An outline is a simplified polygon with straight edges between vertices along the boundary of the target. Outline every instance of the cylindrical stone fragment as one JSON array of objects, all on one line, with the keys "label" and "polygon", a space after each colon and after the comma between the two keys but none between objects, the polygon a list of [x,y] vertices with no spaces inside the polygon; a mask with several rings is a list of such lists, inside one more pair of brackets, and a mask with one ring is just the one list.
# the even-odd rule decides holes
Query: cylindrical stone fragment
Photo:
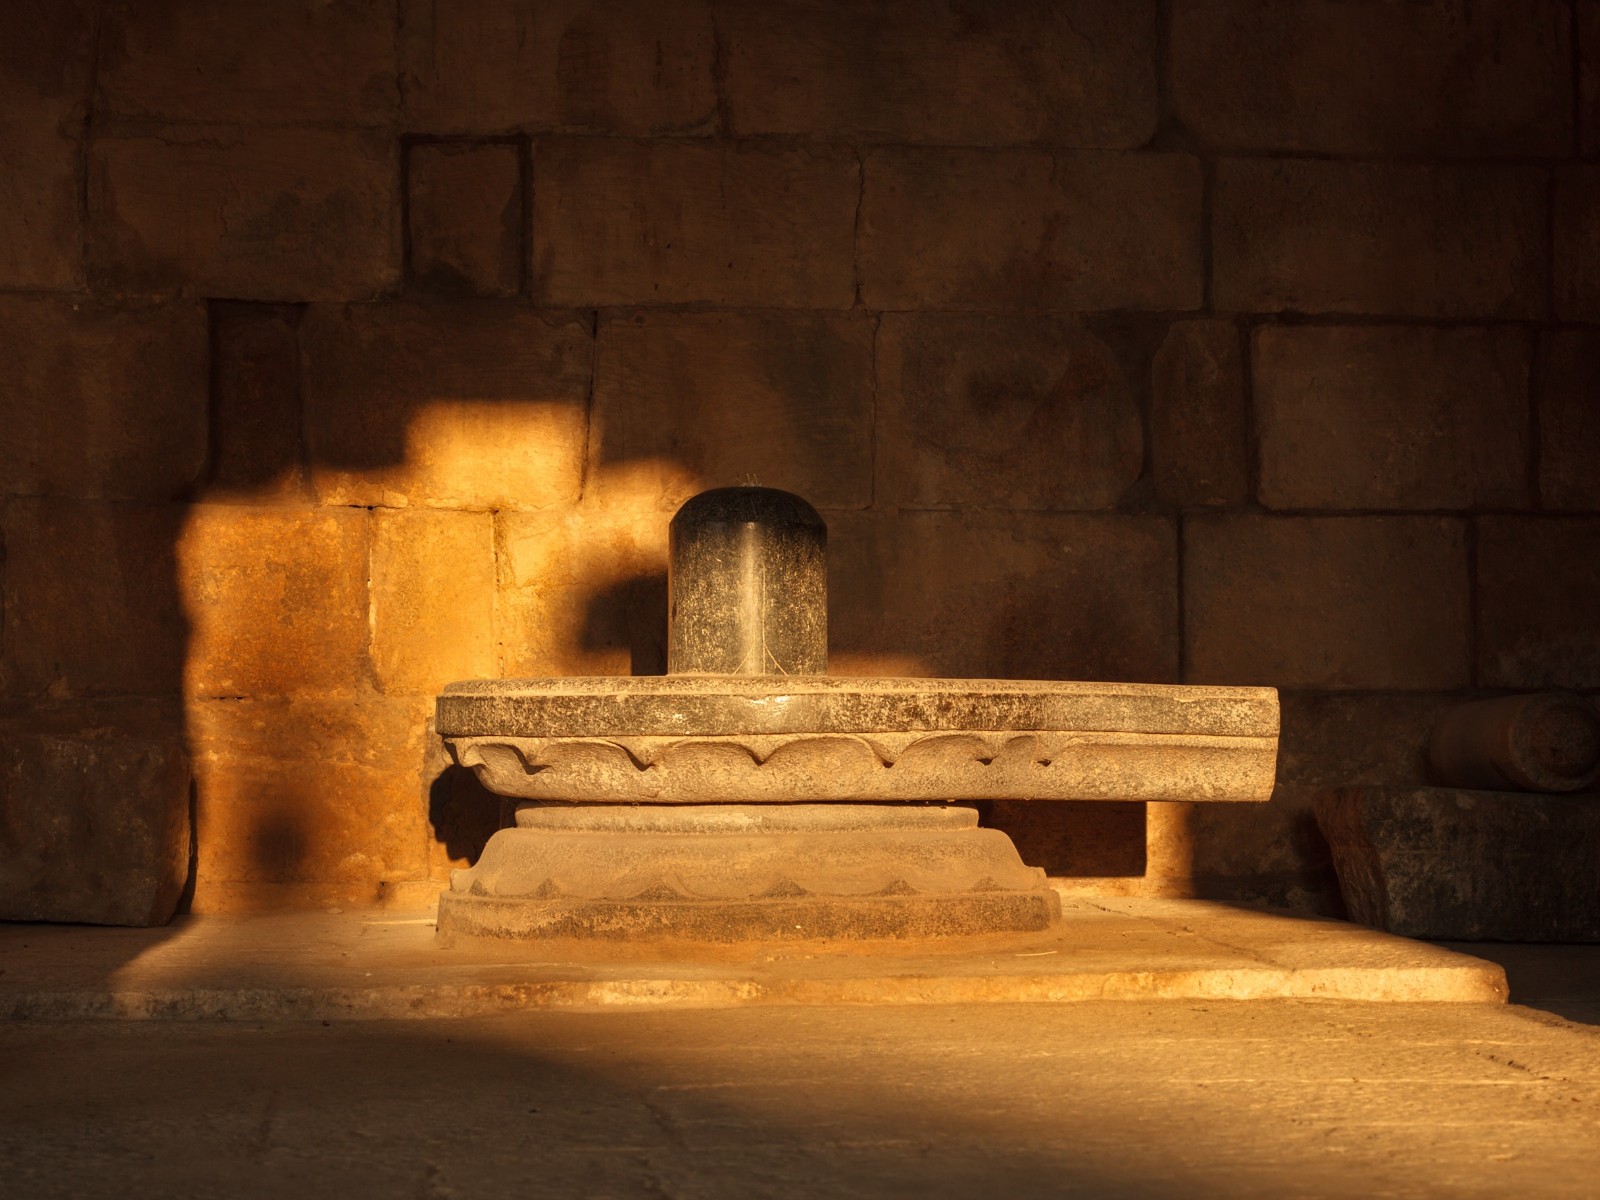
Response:
[{"label": "cylindrical stone fragment", "polygon": [[824,674],[827,668],[825,524],[812,505],[791,493],[760,487],[732,487],[712,490],[693,497],[681,507],[669,525],[668,673],[746,675]]},{"label": "cylindrical stone fragment", "polygon": [[1547,692],[1504,697],[1466,704],[1445,714],[1433,731],[1429,753],[1432,776],[1441,785],[1474,789],[1557,793],[1582,790],[1600,780],[1600,713],[1580,696]]}]

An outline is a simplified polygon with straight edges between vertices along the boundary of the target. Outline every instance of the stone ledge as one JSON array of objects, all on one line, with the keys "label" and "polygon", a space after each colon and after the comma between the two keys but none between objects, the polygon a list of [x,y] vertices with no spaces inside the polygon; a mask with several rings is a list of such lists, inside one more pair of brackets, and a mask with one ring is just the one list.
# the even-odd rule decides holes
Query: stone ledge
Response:
[{"label": "stone ledge", "polygon": [[768,1005],[1287,999],[1499,1003],[1507,999],[1504,971],[1493,963],[1339,922],[1297,918],[1210,902],[1062,897],[1063,922],[1046,932],[926,941],[855,943],[847,949],[825,941],[719,947],[637,949],[575,940],[539,943],[537,957],[510,962],[504,945],[447,950],[436,947],[431,915],[369,912],[278,914],[253,918],[189,917],[164,930],[109,930],[0,926],[0,1020],[305,1020],[461,1017],[535,1009],[699,1008]]},{"label": "stone ledge", "polygon": [[1276,738],[1279,731],[1277,692],[1272,688],[1028,680],[683,674],[645,677],[590,677],[461,681],[446,686],[438,701],[438,729],[442,736],[587,737],[707,737],[742,734],[872,734],[896,732],[1034,731],[1045,730]]}]

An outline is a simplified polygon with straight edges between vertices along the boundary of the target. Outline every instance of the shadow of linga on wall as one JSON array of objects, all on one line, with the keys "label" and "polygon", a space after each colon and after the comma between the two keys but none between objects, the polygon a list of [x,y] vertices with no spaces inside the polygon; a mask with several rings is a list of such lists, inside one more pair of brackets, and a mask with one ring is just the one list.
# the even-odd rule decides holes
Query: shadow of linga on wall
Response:
[{"label": "shadow of linga on wall", "polygon": [[662,571],[629,577],[594,591],[586,603],[580,643],[586,651],[602,653],[625,649],[628,655],[631,676],[652,676],[666,674],[667,618],[668,590],[666,572]]}]

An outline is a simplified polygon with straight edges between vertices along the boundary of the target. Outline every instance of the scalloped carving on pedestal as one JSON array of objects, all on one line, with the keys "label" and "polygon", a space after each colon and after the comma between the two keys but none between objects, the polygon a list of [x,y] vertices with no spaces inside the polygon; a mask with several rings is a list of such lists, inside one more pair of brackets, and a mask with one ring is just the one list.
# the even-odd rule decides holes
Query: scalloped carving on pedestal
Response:
[{"label": "scalloped carving on pedestal", "polygon": [[619,737],[541,738],[456,736],[445,739],[458,764],[473,769],[485,786],[498,794],[537,800],[678,804],[975,799],[1055,799],[1263,801],[1271,795],[1277,738],[1135,733],[978,731],[919,733],[741,735],[710,737]]}]

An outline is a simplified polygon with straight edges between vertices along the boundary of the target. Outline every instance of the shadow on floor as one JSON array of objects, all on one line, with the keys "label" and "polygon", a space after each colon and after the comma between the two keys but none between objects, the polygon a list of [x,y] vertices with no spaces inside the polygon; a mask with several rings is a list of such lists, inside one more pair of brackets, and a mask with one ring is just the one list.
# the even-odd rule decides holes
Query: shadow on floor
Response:
[{"label": "shadow on floor", "polygon": [[1548,1012],[1578,1023],[1600,1025],[1600,945],[1538,944],[1478,942],[1437,942],[1443,947],[1497,963],[1505,969],[1510,988],[1510,1002]]},{"label": "shadow on floor", "polygon": [[[1600,1086],[1574,1066],[1592,1053],[1589,1033],[1529,1020],[1499,1005],[1385,1005],[1318,1002],[1278,1004],[1088,1002],[1062,1005],[795,1008],[519,1014],[471,1021],[0,1023],[0,1159],[13,1194],[35,1197],[394,1197],[826,1197],[921,1200],[978,1196],[1249,1200],[1386,1195],[1592,1197],[1592,1122]],[[1514,1046],[1517,1069],[1483,1053]]]}]

